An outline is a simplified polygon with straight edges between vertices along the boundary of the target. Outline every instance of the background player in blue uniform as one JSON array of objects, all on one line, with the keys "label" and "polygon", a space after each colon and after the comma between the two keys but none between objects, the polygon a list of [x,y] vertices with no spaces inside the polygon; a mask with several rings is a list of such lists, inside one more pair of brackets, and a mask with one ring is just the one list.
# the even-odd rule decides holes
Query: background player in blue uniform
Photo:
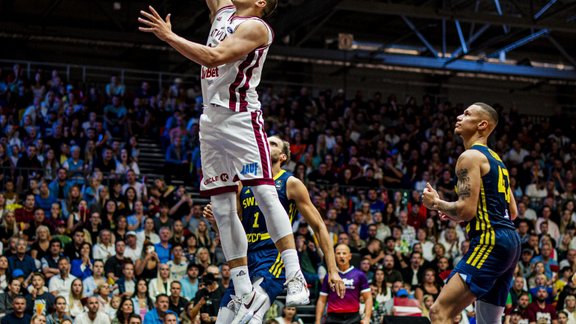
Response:
[{"label": "background player in blue uniform", "polygon": [[[248,240],[248,264],[250,275],[256,289],[262,290],[268,298],[264,304],[253,316],[251,323],[261,323],[263,316],[277,296],[282,293],[285,280],[284,265],[267,229],[265,219],[255,200],[250,187],[242,187],[239,192],[238,209]],[[300,213],[311,227],[317,237],[321,249],[324,254],[328,272],[327,276],[330,287],[342,298],[345,294],[346,288],[338,273],[334,255],[333,244],[323,220],[318,211],[311,202],[308,191],[303,183],[280,167],[290,158],[289,143],[273,135],[269,140],[273,177],[280,201],[286,210],[291,221]],[[233,282],[222,298],[217,323],[230,323],[234,317],[235,303]],[[204,211],[204,215],[215,225],[211,211],[211,207],[209,204]]]},{"label": "background player in blue uniform", "polygon": [[471,243],[469,250],[455,268],[430,311],[430,317],[433,323],[451,323],[455,316],[476,299],[477,323],[500,323],[513,273],[520,256],[521,243],[512,221],[517,215],[516,203],[510,189],[508,171],[498,155],[487,147],[487,139],[498,123],[498,113],[491,107],[483,103],[475,103],[466,109],[462,115],[458,116],[454,132],[463,139],[466,150],[459,157],[456,166],[458,201],[448,202],[441,199],[429,183],[423,193],[423,202],[427,208],[439,211],[442,218],[468,222],[467,231]]}]

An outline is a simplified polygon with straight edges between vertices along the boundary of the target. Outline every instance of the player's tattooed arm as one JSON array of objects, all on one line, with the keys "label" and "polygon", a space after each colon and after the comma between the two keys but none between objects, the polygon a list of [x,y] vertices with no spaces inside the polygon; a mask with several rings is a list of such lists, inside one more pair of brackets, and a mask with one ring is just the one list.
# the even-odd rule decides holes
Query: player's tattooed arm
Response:
[{"label": "player's tattooed arm", "polygon": [[457,170],[457,193],[459,198],[469,198],[471,194],[470,182],[470,178],[468,170],[469,169],[463,168],[459,170]]},{"label": "player's tattooed arm", "polygon": [[424,199],[429,208],[435,209],[445,214],[451,218],[462,221],[468,221],[475,217],[479,196],[481,184],[481,173],[480,166],[483,155],[477,151],[469,150],[461,154],[456,167],[457,183],[456,187],[458,196],[458,200],[453,202],[443,201],[435,192],[431,192],[431,187],[424,194]]}]

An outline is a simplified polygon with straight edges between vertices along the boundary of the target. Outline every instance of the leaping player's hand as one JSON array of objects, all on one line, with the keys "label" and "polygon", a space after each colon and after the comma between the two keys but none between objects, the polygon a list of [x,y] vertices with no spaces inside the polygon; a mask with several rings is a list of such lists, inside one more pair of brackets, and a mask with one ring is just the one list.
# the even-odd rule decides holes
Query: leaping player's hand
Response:
[{"label": "leaping player's hand", "polygon": [[422,201],[425,207],[431,210],[437,210],[435,203],[436,199],[439,199],[439,196],[437,192],[430,184],[431,183],[427,183],[426,186],[423,191],[422,197]]},{"label": "leaping player's hand", "polygon": [[145,25],[146,27],[140,25],[139,30],[145,32],[152,33],[162,41],[166,41],[172,33],[170,20],[171,14],[168,14],[164,20],[152,6],[148,6],[150,12],[147,12],[141,9],[140,14],[144,17],[139,17],[138,20],[141,24]]},{"label": "leaping player's hand", "polygon": [[330,276],[328,278],[328,282],[330,287],[332,291],[335,291],[340,298],[344,298],[346,290],[345,284],[337,272],[330,272],[326,275]]},{"label": "leaping player's hand", "polygon": [[209,204],[206,205],[203,210],[203,217],[207,219],[209,223],[213,226],[215,225],[215,221],[213,212],[211,206],[210,202]]}]

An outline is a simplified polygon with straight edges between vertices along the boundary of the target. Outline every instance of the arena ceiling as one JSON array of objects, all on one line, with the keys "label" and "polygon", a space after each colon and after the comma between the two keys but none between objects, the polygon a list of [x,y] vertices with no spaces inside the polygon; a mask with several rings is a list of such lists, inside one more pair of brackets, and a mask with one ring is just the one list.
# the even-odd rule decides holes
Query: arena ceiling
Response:
[{"label": "arena ceiling", "polygon": [[[293,60],[312,63],[370,67],[375,66],[401,67],[424,71],[461,72],[516,75],[522,77],[576,81],[576,0],[295,0],[281,0],[278,11],[270,19],[277,36],[271,55],[271,60]],[[185,71],[192,68],[191,64],[150,35],[138,32],[136,19],[140,10],[151,4],[162,13],[172,13],[173,29],[182,36],[200,42],[205,40],[209,28],[208,13],[204,0],[143,1],[101,0],[0,0],[0,58],[26,60],[118,65],[139,68]]]}]

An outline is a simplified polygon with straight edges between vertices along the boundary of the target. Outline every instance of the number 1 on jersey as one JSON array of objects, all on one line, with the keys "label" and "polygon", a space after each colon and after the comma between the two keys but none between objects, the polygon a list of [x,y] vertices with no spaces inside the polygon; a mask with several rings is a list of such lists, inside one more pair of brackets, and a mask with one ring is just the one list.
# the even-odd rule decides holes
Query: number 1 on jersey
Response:
[{"label": "number 1 on jersey", "polygon": [[258,220],[259,218],[259,212],[255,212],[254,215],[254,219],[253,228],[258,228],[259,226]]}]

